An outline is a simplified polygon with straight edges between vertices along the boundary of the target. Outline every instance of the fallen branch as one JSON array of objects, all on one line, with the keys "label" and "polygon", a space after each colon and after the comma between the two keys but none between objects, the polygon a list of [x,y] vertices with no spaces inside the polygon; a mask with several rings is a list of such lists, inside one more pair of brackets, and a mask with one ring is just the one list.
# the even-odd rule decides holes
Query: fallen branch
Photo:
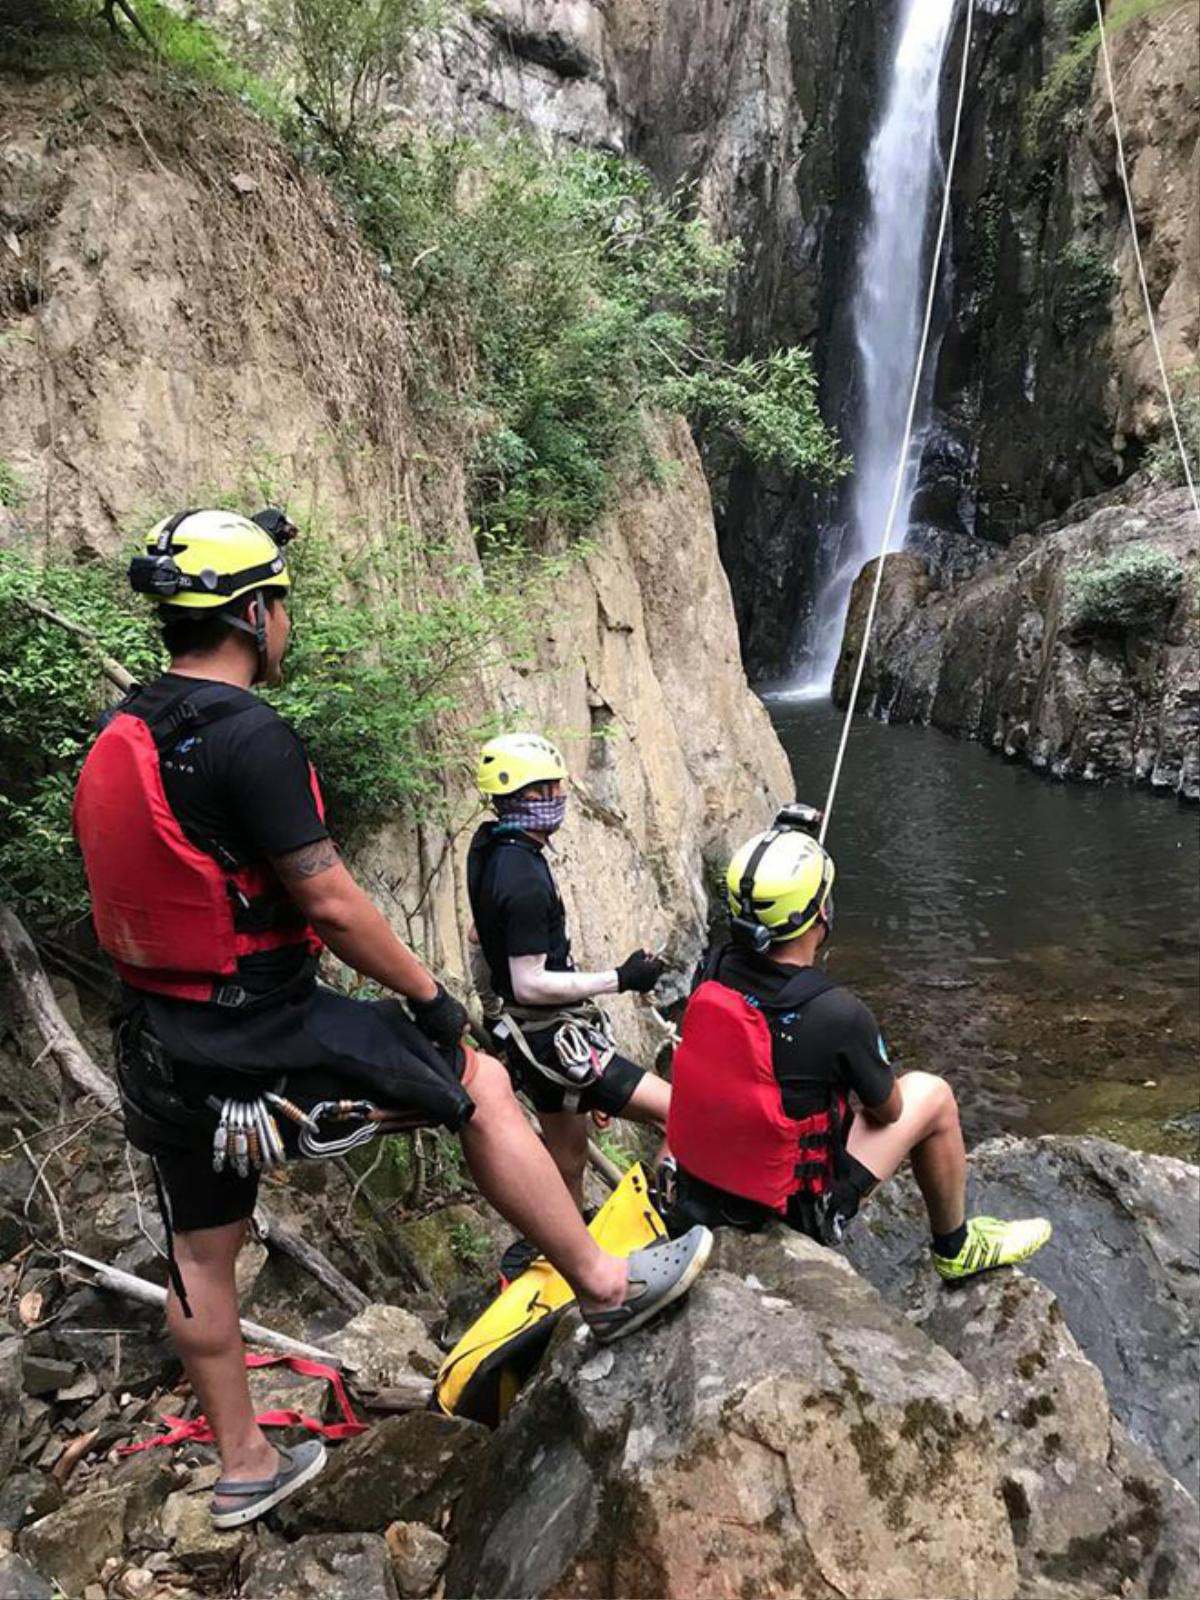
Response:
[{"label": "fallen branch", "polygon": [[275,1220],[263,1207],[259,1205],[255,1218],[261,1237],[266,1244],[288,1258],[318,1283],[353,1316],[365,1309],[370,1303],[369,1297],[341,1273],[323,1253]]},{"label": "fallen branch", "polygon": [[13,1130],[22,1151],[29,1163],[34,1174],[33,1182],[26,1196],[22,1212],[28,1218],[34,1193],[40,1185],[47,1197],[56,1223],[60,1242],[65,1244],[67,1237],[60,1208],[54,1193],[45,1177],[45,1169],[58,1147],[53,1147],[39,1165],[26,1143],[19,1127],[14,1126]]},{"label": "fallen branch", "polygon": [[116,1085],[98,1066],[80,1041],[61,1010],[32,941],[21,922],[9,908],[0,901],[0,951],[11,972],[16,991],[32,1023],[67,1083],[82,1094],[93,1096],[106,1110],[116,1110],[120,1104]]},{"label": "fallen branch", "polygon": [[621,1181],[623,1175],[620,1168],[608,1158],[596,1143],[589,1138],[588,1143],[588,1159],[596,1174],[614,1191]]},{"label": "fallen branch", "polygon": [[365,1410],[376,1412],[394,1414],[427,1409],[433,1390],[432,1380],[414,1375],[403,1377],[394,1385],[376,1391],[364,1390],[355,1385],[355,1394]]},{"label": "fallen branch", "polygon": [[79,1462],[88,1452],[99,1434],[99,1429],[93,1429],[81,1435],[67,1445],[52,1470],[52,1478],[63,1488]]},{"label": "fallen branch", "polygon": [[136,681],[126,668],[102,650],[97,639],[89,630],[56,612],[41,601],[28,597],[21,597],[21,602],[27,610],[47,620],[84,641],[95,651],[102,671],[109,680],[124,693],[136,686]]},{"label": "fallen branch", "polygon": [[[165,1310],[167,1290],[137,1276],[69,1249],[60,1252],[63,1259],[84,1267],[93,1275],[96,1286],[139,1304]],[[300,1356],[328,1363],[344,1371],[351,1371],[349,1365],[339,1357],[321,1349],[272,1330],[243,1318],[240,1325],[243,1338],[250,1344],[254,1344],[286,1354]]]},{"label": "fallen branch", "polygon": [[[416,1259],[394,1236],[393,1225],[386,1212],[367,1186],[358,1187],[358,1197],[367,1208],[380,1230],[380,1246],[388,1255],[397,1271],[425,1292],[432,1291],[433,1285],[429,1275]],[[357,1175],[344,1155],[333,1158],[333,1165],[354,1188],[358,1181]]]}]

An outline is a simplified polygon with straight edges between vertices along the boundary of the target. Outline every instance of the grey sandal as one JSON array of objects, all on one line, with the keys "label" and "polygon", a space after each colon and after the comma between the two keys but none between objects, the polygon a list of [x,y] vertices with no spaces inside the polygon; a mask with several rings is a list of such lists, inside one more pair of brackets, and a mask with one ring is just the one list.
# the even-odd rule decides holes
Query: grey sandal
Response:
[{"label": "grey sandal", "polygon": [[[301,1443],[290,1451],[277,1446],[280,1461],[279,1468],[273,1477],[261,1480],[219,1480],[213,1487],[214,1505],[212,1519],[215,1529],[222,1530],[237,1528],[257,1519],[312,1479],[323,1469],[327,1458],[324,1445],[319,1439]],[[236,1500],[241,1502],[231,1508],[218,1511],[215,1507],[216,1497]]]},{"label": "grey sandal", "polygon": [[628,1257],[629,1287],[623,1304],[610,1309],[583,1312],[584,1319],[598,1341],[608,1343],[633,1332],[687,1292],[706,1264],[713,1244],[713,1236],[706,1227],[696,1225],[678,1239],[662,1241],[635,1252]]}]

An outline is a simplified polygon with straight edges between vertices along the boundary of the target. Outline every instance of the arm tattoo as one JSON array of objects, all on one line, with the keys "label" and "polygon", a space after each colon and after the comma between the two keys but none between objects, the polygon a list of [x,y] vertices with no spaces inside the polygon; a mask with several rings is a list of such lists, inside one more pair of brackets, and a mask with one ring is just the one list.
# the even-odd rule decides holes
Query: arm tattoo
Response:
[{"label": "arm tattoo", "polygon": [[332,839],[326,838],[275,858],[273,864],[278,875],[284,883],[300,881],[314,877],[336,865],[340,859],[337,847]]}]

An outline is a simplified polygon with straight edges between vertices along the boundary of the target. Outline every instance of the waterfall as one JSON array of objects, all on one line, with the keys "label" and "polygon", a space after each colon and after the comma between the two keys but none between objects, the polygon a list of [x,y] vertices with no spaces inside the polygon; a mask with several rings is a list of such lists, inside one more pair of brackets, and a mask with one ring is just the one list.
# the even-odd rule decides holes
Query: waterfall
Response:
[{"label": "waterfall", "polygon": [[[867,160],[869,209],[860,255],[853,308],[855,339],[860,366],[861,418],[856,442],[851,515],[846,528],[828,531],[837,542],[830,568],[819,583],[808,652],[808,679],[800,693],[827,695],[837,660],[852,585],[863,565],[878,553],[892,491],[919,342],[928,273],[927,228],[931,191],[943,170],[938,138],[939,85],[956,0],[905,0],[884,108]],[[919,460],[923,418],[919,417],[890,548],[902,548]]]}]

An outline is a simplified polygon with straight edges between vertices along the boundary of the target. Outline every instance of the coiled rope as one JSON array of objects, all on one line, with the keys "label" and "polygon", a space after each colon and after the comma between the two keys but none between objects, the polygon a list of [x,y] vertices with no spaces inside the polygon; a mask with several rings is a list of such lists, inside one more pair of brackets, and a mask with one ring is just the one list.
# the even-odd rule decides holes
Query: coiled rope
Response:
[{"label": "coiled rope", "polygon": [[938,271],[943,251],[950,213],[953,178],[958,151],[965,98],[974,13],[974,0],[968,0],[952,139],[948,157],[935,247],[931,259],[923,327],[914,370],[902,443],[898,458],[890,502],[883,529],[866,621],[832,775],[823,810],[819,839],[823,845],[827,834],[839,783],[853,715],[863,675],[882,582],[884,559],[889,547],[903,489],[937,296]]},{"label": "coiled rope", "polygon": [[1196,518],[1200,524],[1200,500],[1192,473],[1158,333],[1154,309],[1149,289],[1138,236],[1136,215],[1127,166],[1102,0],[1095,0],[1101,53],[1113,121],[1118,169],[1123,189],[1128,217],[1130,235],[1150,333],[1177,449]]}]

